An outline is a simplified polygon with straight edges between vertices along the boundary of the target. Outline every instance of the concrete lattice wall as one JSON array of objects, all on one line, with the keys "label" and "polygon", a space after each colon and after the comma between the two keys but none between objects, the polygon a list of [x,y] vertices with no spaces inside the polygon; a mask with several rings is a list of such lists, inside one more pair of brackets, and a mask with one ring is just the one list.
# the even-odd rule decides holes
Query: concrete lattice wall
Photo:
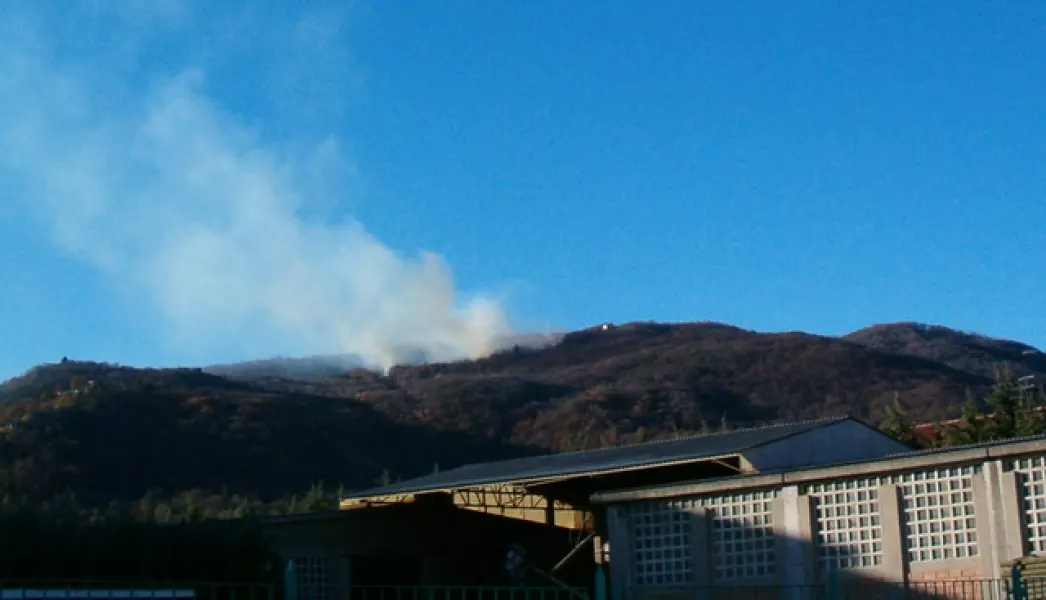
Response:
[{"label": "concrete lattice wall", "polygon": [[977,581],[999,577],[999,565],[1027,554],[1046,554],[1046,447],[1037,453],[989,460],[947,462],[937,455],[926,467],[871,474],[865,464],[855,474],[778,486],[684,495],[609,505],[612,592],[615,600],[685,597],[710,597],[713,587],[803,587],[825,582],[828,571],[837,570],[845,585],[860,582],[907,583],[910,589],[925,589],[927,597],[980,598],[985,592]]}]

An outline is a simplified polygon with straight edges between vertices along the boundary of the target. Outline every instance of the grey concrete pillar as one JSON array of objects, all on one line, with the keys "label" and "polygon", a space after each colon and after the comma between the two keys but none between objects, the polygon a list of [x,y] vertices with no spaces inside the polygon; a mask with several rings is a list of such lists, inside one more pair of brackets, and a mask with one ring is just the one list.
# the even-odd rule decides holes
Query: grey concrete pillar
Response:
[{"label": "grey concrete pillar", "polygon": [[608,562],[607,544],[605,538],[600,535],[594,535],[592,542],[595,568],[593,584],[593,600],[608,600],[607,593],[608,584],[607,579],[609,575],[607,568]]},{"label": "grey concrete pillar", "polygon": [[611,600],[628,600],[631,596],[631,591],[633,580],[633,568],[631,562],[633,554],[633,544],[631,526],[626,506],[621,505],[608,506],[606,511],[609,542],[609,571],[610,575],[609,588]]},{"label": "grey concrete pillar", "polygon": [[707,598],[714,583],[712,557],[713,553],[712,532],[711,522],[712,514],[710,510],[703,507],[691,509],[691,585],[693,589],[693,597],[698,599]]},{"label": "grey concrete pillar", "polygon": [[1027,553],[1028,543],[1027,516],[1025,510],[1024,488],[1019,474],[1012,471],[1000,473],[1000,497],[1002,541],[1000,552],[1002,561],[1007,562],[1023,557]]},{"label": "grey concrete pillar", "polygon": [[993,570],[1003,560],[1000,548],[1004,546],[1002,518],[998,507],[1002,506],[1000,479],[1002,468],[998,461],[987,461],[982,464],[981,472],[973,477],[973,489],[975,496],[975,517],[977,521],[978,547],[979,553],[982,558],[981,565],[982,575],[991,576],[985,570]]},{"label": "grey concrete pillar", "polygon": [[342,555],[337,557],[332,557],[329,562],[330,566],[330,590],[331,600],[347,599],[350,598],[351,586],[351,559],[347,556]]},{"label": "grey concrete pillar", "polygon": [[817,522],[816,508],[813,497],[802,495],[797,500],[797,507],[800,539],[804,542],[803,548],[805,581],[810,585],[818,584],[819,562],[819,532]]},{"label": "grey concrete pillar", "polygon": [[287,560],[283,575],[283,594],[285,600],[298,600],[299,596],[299,583],[297,570],[293,560]]},{"label": "grey concrete pillar", "polygon": [[795,589],[815,584],[817,576],[816,521],[812,497],[800,495],[796,486],[791,486],[783,489],[780,496],[773,501],[773,526],[775,541],[776,574],[778,585]]},{"label": "grey concrete pillar", "polygon": [[895,582],[902,582],[906,581],[908,561],[905,539],[904,518],[902,499],[899,486],[892,484],[886,484],[878,487],[878,496],[880,508],[880,520],[882,531],[883,557],[882,573],[885,580]]},{"label": "grey concrete pillar", "polygon": [[987,461],[982,466],[982,472],[973,477],[975,506],[975,517],[977,521],[978,546],[981,557],[981,569],[983,577],[997,577],[1003,564],[1023,556],[1027,546],[1023,490],[1018,474],[1012,471],[1005,471],[1003,461]]},{"label": "grey concrete pillar", "polygon": [[989,469],[973,476],[972,481],[972,489],[974,496],[974,515],[976,522],[977,547],[980,558],[980,567],[981,576],[987,578],[996,577],[999,569],[998,565],[1002,559],[1000,551],[1002,544],[1000,540],[1001,536],[998,528],[999,522],[996,511],[1000,496],[998,492],[993,470]]}]

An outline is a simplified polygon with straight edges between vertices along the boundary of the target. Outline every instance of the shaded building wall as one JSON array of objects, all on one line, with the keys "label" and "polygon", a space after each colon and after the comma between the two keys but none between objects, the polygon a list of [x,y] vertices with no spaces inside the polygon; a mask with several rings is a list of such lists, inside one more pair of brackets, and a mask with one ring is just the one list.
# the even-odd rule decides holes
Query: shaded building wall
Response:
[{"label": "shaded building wall", "polygon": [[825,583],[830,572],[837,573],[842,588],[873,590],[879,583],[881,594],[904,585],[915,596],[974,599],[991,595],[990,584],[980,580],[999,579],[1002,564],[1027,554],[1046,554],[1046,450],[1041,442],[1027,446],[1025,454],[1002,458],[967,458],[949,463],[947,455],[933,455],[924,466],[892,471],[890,460],[833,469],[823,478],[787,485],[715,491],[684,495],[609,505],[607,513],[610,543],[611,596],[615,600],[711,597],[715,589],[730,588],[739,597],[758,597],[761,589],[781,588],[798,590]]},{"label": "shaded building wall", "polygon": [[[301,600],[329,600],[346,598],[349,587],[376,586],[418,586],[509,585],[513,584],[503,566],[506,554],[512,544],[522,544],[531,562],[547,570],[572,549],[572,533],[560,528],[447,506],[433,507],[402,505],[340,511],[321,518],[308,516],[268,524],[266,529],[275,551],[284,559],[295,561],[301,585]],[[573,583],[587,584],[591,582],[592,552],[585,553],[562,575]]]},{"label": "shaded building wall", "polygon": [[744,459],[756,472],[768,472],[881,458],[893,454],[910,452],[911,448],[862,423],[848,420],[813,429],[778,441],[745,451]]}]

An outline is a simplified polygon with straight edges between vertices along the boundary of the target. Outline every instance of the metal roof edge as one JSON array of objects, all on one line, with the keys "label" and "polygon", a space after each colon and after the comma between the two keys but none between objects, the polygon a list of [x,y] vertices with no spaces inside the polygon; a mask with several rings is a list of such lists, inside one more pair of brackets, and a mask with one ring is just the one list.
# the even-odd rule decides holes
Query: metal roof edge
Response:
[{"label": "metal roof edge", "polygon": [[813,420],[797,422],[793,424],[800,425],[806,423],[810,423],[813,427],[792,432],[786,435],[770,440],[764,441],[747,447],[743,450],[750,450],[785,441],[797,436],[802,435],[814,430],[848,421],[854,422],[873,430],[885,436],[885,434],[856,418],[845,414],[840,416]]},{"label": "metal roof edge", "polygon": [[[796,427],[806,425],[812,425],[811,429],[846,420],[857,420],[848,414],[834,416],[784,422],[770,423],[762,425],[704,433],[697,433],[676,437],[614,446],[562,453],[555,453],[543,456],[555,456],[567,454],[590,453],[598,453],[606,450],[639,446],[664,444],[702,438],[721,437],[741,433],[747,433],[787,427]],[[789,436],[782,436],[782,440]]]},{"label": "metal roof edge", "polygon": [[[569,473],[554,477],[516,478],[510,476],[491,479],[466,479],[453,486],[442,484],[423,485],[416,487],[403,487],[411,482],[431,477],[427,475],[407,480],[399,484],[367,489],[341,496],[340,501],[362,500],[379,496],[402,494],[431,493],[482,485],[492,485],[510,483],[531,483],[556,479],[579,477],[681,464],[695,460],[694,458],[671,461],[652,461],[629,466],[604,469],[590,469]],[[703,434],[695,434],[666,439],[585,450],[539,455],[517,459],[467,464],[440,473],[445,475],[464,468],[508,463],[519,460],[556,457],[581,454],[598,454],[605,451],[624,448],[663,444],[702,438],[723,436],[788,427],[810,426],[809,428],[787,434],[775,439],[747,446],[742,451],[789,438],[821,427],[849,420],[862,422],[847,414],[835,416],[788,422],[784,422]],[[696,458],[698,460],[711,460],[737,455],[740,451]]]},{"label": "metal roof edge", "polygon": [[795,484],[838,477],[857,476],[929,466],[1002,458],[1029,454],[1035,452],[1046,452],[1046,434],[945,448],[940,448],[890,454],[882,457],[842,462],[805,468],[726,477],[664,485],[614,490],[593,494],[589,500],[595,504],[608,504],[639,500],[668,498],[719,491],[726,491],[770,486]]},{"label": "metal roof edge", "polygon": [[504,478],[466,480],[452,486],[430,486],[377,493],[381,490],[364,491],[357,495],[343,496],[340,501],[363,500],[380,496],[405,495],[410,494],[427,493],[452,492],[477,486],[516,483],[524,487],[533,486],[570,479],[600,475],[610,473],[620,473],[652,468],[677,466],[699,460],[707,461],[716,460],[738,456],[739,452],[732,452],[685,459],[653,461],[634,465],[591,469],[573,472],[565,475],[552,477],[538,477],[527,479],[523,478],[515,479],[510,477]]}]

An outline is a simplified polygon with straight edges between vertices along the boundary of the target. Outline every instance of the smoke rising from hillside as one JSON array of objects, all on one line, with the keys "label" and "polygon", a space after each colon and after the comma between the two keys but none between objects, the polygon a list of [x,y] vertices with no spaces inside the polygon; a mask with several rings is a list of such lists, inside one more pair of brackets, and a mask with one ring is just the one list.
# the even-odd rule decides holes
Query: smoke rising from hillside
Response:
[{"label": "smoke rising from hillside", "polygon": [[[435,254],[404,257],[381,243],[352,218],[333,220],[314,215],[330,212],[331,198],[352,197],[351,166],[334,138],[268,139],[265,128],[243,122],[211,94],[208,66],[235,64],[249,80],[251,68],[265,71],[251,81],[277,81],[256,100],[279,117],[283,131],[323,129],[316,119],[336,113],[331,97],[315,92],[332,78],[331,63],[344,53],[328,20],[308,13],[296,20],[248,23],[257,30],[195,52],[193,4],[165,0],[152,3],[81,3],[64,15],[29,14],[32,3],[11,6],[0,32],[0,191],[6,188],[25,210],[47,223],[49,235],[68,253],[94,266],[119,289],[146,300],[164,319],[163,333],[186,351],[204,355],[216,345],[263,356],[281,353],[348,352],[385,367],[403,359],[403,347],[431,361],[480,356],[492,351],[511,332],[504,312],[493,298],[459,294],[448,266]],[[255,44],[284,44],[261,57],[249,55]]]}]

